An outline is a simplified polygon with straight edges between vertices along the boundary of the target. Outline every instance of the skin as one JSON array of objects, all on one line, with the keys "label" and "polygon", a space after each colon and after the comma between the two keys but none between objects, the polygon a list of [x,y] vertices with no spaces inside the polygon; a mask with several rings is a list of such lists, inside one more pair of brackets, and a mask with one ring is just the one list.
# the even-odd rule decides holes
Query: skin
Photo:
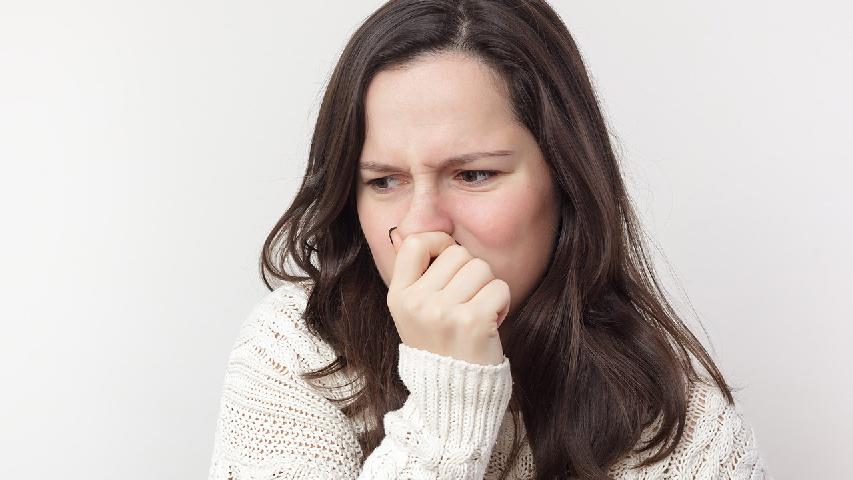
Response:
[{"label": "skin", "polygon": [[[559,220],[559,202],[549,169],[533,135],[513,118],[511,106],[502,81],[491,69],[472,57],[453,52],[420,58],[399,69],[381,71],[372,80],[366,93],[366,134],[359,165],[372,162],[390,165],[394,170],[381,172],[359,169],[356,192],[359,221],[377,268],[386,285],[390,283],[397,254],[389,238],[389,228],[396,226],[395,238],[404,239],[413,233],[433,231],[445,232],[467,249],[470,254],[487,261],[495,277],[505,281],[510,286],[511,300],[508,319],[537,285],[547,267]],[[460,154],[509,150],[509,155],[480,158],[464,165],[442,166],[443,160]],[[500,326],[501,337],[511,328],[508,320]]]}]

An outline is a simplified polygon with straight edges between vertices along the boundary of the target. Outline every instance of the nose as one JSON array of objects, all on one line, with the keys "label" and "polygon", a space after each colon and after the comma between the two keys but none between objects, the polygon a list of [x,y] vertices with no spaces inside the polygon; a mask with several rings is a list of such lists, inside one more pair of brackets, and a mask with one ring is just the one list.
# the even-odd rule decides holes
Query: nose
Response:
[{"label": "nose", "polygon": [[431,231],[442,231],[451,236],[453,231],[453,222],[437,194],[433,189],[427,188],[419,189],[415,188],[411,198],[406,212],[397,225],[397,230],[403,240],[410,234]]}]

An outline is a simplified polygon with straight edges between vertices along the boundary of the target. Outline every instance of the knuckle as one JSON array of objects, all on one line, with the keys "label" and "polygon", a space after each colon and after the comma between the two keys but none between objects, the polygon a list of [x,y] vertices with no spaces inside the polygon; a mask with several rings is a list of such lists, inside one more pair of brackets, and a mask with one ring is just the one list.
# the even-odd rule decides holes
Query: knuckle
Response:
[{"label": "knuckle", "polygon": [[505,299],[509,301],[511,298],[511,291],[508,283],[501,279],[496,278],[489,282],[491,287],[496,293],[499,297]]},{"label": "knuckle", "polygon": [[494,276],[493,275],[490,264],[484,260],[478,257],[470,259],[469,263],[471,267],[477,270],[482,271],[486,273],[490,276]]},{"label": "knuckle", "polygon": [[401,246],[401,251],[404,247],[408,250],[412,250],[417,251],[422,249],[426,247],[426,243],[424,239],[420,236],[416,234],[413,234],[406,237],[403,242]]},{"label": "knuckle", "polygon": [[464,331],[470,331],[476,325],[477,321],[477,317],[471,309],[467,308],[457,308],[454,313],[454,322],[456,327]]},{"label": "knuckle", "polygon": [[454,324],[453,326],[452,312],[447,308],[440,304],[434,304],[429,313],[429,314],[425,316],[425,323],[430,331],[439,338],[448,338],[452,336]]},{"label": "knuckle", "polygon": [[444,315],[444,308],[434,295],[424,292],[420,292],[416,290],[411,290],[400,302],[402,310],[408,314],[416,322],[430,325],[441,320]]},{"label": "knuckle", "polygon": [[420,311],[421,317],[427,324],[431,325],[440,321],[443,317],[443,307],[435,301],[430,300],[423,303]]},{"label": "knuckle", "polygon": [[402,310],[408,313],[415,313],[420,312],[424,305],[424,301],[423,297],[413,292],[412,292],[402,297],[399,303]]},{"label": "knuckle", "polygon": [[466,248],[460,245],[454,244],[447,247],[446,250],[451,254],[455,256],[462,257],[471,257],[471,255]]}]

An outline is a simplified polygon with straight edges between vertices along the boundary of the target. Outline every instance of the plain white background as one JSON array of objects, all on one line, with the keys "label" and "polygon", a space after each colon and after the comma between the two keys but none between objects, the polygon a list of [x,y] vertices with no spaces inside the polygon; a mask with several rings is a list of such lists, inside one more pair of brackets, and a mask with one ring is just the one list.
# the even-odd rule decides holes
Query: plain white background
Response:
[{"label": "plain white background", "polygon": [[[3,331],[0,352],[0,467],[5,478],[184,479],[206,477],[227,357],[241,322],[264,293],[256,267],[262,241],[293,196],[304,167],[311,130],[325,83],[350,33],[381,1],[292,2],[86,1],[0,2],[0,210],[3,227],[0,269]],[[586,58],[646,228],[656,240],[660,274],[688,318],[696,314],[706,328],[718,364],[736,386],[740,409],[756,429],[764,457],[776,478],[849,478],[851,396],[850,311],[853,232],[850,153],[853,70],[850,63],[851,8],[841,2],[722,1],[698,5],[670,0],[658,2],[553,1]]]}]

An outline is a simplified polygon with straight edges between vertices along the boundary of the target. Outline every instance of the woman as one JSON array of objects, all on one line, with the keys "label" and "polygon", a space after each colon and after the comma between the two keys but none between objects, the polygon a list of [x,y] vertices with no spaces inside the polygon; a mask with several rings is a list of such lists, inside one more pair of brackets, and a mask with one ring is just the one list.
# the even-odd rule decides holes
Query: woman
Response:
[{"label": "woman", "polygon": [[[643,247],[640,228],[626,192],[595,95],[574,42],[556,13],[542,0],[402,0],[385,3],[354,33],[333,73],[318,116],[305,177],[293,202],[266,240],[260,267],[271,292],[246,319],[228,366],[210,473],[211,479],[334,478],[743,478],[767,478],[752,430],[734,408],[731,391],[714,362],[664,298]],[[691,360],[698,361],[708,374],[698,372]],[[289,271],[288,259],[304,273]]]}]

